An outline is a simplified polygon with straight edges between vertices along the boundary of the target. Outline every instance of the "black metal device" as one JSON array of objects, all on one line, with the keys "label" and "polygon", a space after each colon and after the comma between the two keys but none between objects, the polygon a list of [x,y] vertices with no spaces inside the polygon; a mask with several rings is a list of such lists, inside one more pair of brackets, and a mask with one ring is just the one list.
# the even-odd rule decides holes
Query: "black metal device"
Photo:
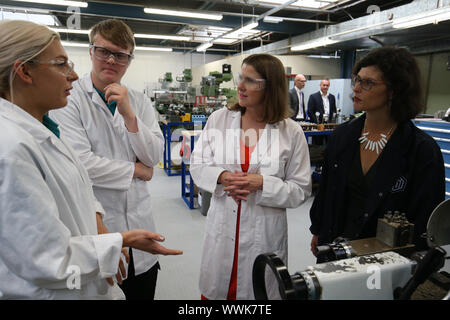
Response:
[{"label": "black metal device", "polygon": [[418,260],[418,264],[411,279],[407,283],[404,287],[395,291],[395,298],[399,300],[406,300],[411,298],[411,296],[417,288],[420,285],[426,281],[431,275],[439,270],[443,267],[445,263],[446,251],[440,247],[435,247],[428,250],[425,255],[421,254],[418,254],[414,257]]},{"label": "black metal device", "polygon": [[268,265],[278,281],[280,297],[284,300],[303,300],[307,298],[307,288],[304,279],[295,275],[291,277],[286,267],[281,259],[273,253],[269,254],[262,254],[257,257],[254,263],[253,270],[253,284],[255,299],[258,300],[268,300],[268,297],[265,282],[266,265],[267,267]]},{"label": "black metal device", "polygon": [[317,247],[317,257],[318,263],[333,261],[350,258],[356,256],[356,253],[352,247],[348,242],[347,239],[342,238],[338,238],[332,243],[323,245]]}]

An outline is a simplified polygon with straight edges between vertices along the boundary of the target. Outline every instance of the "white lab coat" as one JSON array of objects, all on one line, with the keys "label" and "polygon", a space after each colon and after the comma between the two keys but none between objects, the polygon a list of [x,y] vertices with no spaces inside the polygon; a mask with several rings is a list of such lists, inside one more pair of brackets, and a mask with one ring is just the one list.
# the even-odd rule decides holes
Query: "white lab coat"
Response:
[{"label": "white lab coat", "polygon": [[[95,199],[88,175],[75,153],[64,141],[59,139],[41,123],[22,109],[0,98],[0,125],[2,133],[0,139],[0,299],[112,299],[112,289],[104,279],[117,273],[122,244],[122,236],[118,233],[97,235],[96,212],[104,213],[102,207]],[[77,286],[77,273],[80,277],[81,289],[69,289]],[[119,290],[123,298],[123,294],[115,284],[114,289]]]},{"label": "white lab coat", "polygon": [[[263,177],[263,190],[252,193],[247,197],[248,201],[241,201],[241,207],[237,283],[237,299],[254,299],[252,280],[252,270],[255,259],[259,254],[272,252],[277,254],[287,265],[287,225],[286,208],[296,208],[311,195],[311,173],[308,146],[301,127],[289,118],[274,124],[267,124],[251,156],[248,173],[260,173]],[[201,293],[209,299],[226,299],[232,270],[235,241],[237,210],[238,206],[232,198],[226,195],[223,185],[217,184],[218,177],[223,170],[241,171],[240,160],[240,142],[241,113],[222,108],[211,115],[194,148],[190,163],[190,171],[196,184],[201,188],[212,193],[212,197],[209,210],[207,214],[199,283]],[[268,286],[269,296],[275,297],[278,290],[272,279]],[[227,136],[223,141],[221,135]]]},{"label": "white lab coat", "polygon": [[[150,100],[143,94],[128,88],[128,94],[131,106],[136,114],[138,125],[138,133],[130,133],[125,126],[123,118],[117,110],[113,116],[104,102],[93,86],[89,73],[74,83],[67,107],[49,112],[50,117],[60,125],[61,136],[68,140],[79,155],[82,162],[85,166],[93,183],[94,194],[103,206],[106,212],[104,223],[110,232],[121,232],[133,229],[145,229],[156,233],[151,207],[151,199],[147,182],[137,178],[133,179],[134,167],[137,157],[144,165],[155,167],[160,161],[163,152],[164,138],[155,117],[155,112]],[[138,250],[133,250],[135,272],[136,276],[147,271],[158,261],[157,256]]]}]

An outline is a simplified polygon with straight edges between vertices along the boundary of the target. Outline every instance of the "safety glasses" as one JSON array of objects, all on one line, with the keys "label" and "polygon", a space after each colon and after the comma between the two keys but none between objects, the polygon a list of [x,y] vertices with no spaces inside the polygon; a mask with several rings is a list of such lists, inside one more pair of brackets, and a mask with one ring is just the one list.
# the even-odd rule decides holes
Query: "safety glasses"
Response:
[{"label": "safety glasses", "polygon": [[248,77],[244,77],[241,73],[239,73],[237,79],[237,84],[243,84],[247,90],[252,90],[256,91],[265,89],[266,84],[266,80],[264,79],[260,79]]},{"label": "safety glasses", "polygon": [[90,45],[90,47],[93,52],[94,56],[98,59],[103,61],[107,61],[111,56],[114,58],[114,62],[121,65],[128,65],[134,57],[132,54],[130,54],[122,52],[113,52],[103,47],[92,45]]},{"label": "safety glasses", "polygon": [[59,73],[60,73],[67,77],[71,74],[74,69],[74,64],[72,61],[63,59],[58,59],[46,61],[42,61],[35,59],[28,61],[28,63],[35,64],[52,65],[56,67]]}]

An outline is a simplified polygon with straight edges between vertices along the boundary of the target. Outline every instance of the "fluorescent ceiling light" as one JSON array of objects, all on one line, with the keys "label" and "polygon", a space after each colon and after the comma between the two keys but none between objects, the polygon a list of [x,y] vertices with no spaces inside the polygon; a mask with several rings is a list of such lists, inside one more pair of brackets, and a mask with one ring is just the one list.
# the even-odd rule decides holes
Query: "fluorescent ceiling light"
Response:
[{"label": "fluorescent ceiling light", "polygon": [[33,3],[37,3],[55,5],[59,5],[69,7],[71,6],[76,7],[81,7],[85,8],[88,7],[88,3],[87,2],[73,1],[66,1],[60,0],[62,1],[56,0],[13,0],[15,1]]},{"label": "fluorescent ceiling light", "polygon": [[71,29],[63,28],[50,28],[51,30],[62,33],[68,33],[85,34],[89,34],[90,32],[90,30]]},{"label": "fluorescent ceiling light", "polygon": [[193,38],[189,38],[190,40],[188,41],[197,42],[202,42],[200,43],[209,42],[218,43],[229,44],[234,42],[238,40],[238,39],[219,38],[218,38],[213,41],[213,39],[212,37],[208,36],[209,37],[201,36],[194,36]]},{"label": "fluorescent ceiling light", "polygon": [[[135,47],[135,50],[146,51],[159,51],[172,52],[173,50],[172,48],[160,47],[148,47],[139,46]],[[88,48],[90,44],[86,43],[72,42],[65,41],[61,41],[61,44],[65,47],[84,47]]]},{"label": "fluorescent ceiling light", "polygon": [[173,50],[172,48],[162,47],[150,47],[139,46],[135,47],[135,50],[146,51],[157,51],[172,52]]},{"label": "fluorescent ceiling light", "polygon": [[134,37],[137,38],[157,39],[161,39],[179,41],[189,41],[191,38],[187,36],[178,36],[164,35],[146,34],[134,34]]},{"label": "fluorescent ceiling light", "polygon": [[69,42],[67,41],[61,41],[61,44],[65,47],[84,47],[88,48],[89,46],[89,44],[87,43]]},{"label": "fluorescent ceiling light", "polygon": [[[290,6],[300,7],[313,8],[317,9],[325,7],[335,2],[338,2],[338,0],[329,0],[325,1],[315,0],[299,0],[299,1],[292,3]],[[282,4],[286,2],[286,0],[259,0],[259,2],[278,5]]]},{"label": "fluorescent ceiling light", "polygon": [[335,56],[323,55],[308,55],[305,57],[309,58],[313,58],[328,59],[338,59],[341,57],[336,55]]},{"label": "fluorescent ceiling light", "polygon": [[[163,39],[179,41],[187,41],[191,40],[191,38],[187,36],[180,36],[162,35],[142,34],[134,34],[134,37],[137,38],[159,39]],[[61,28],[49,28],[52,30],[62,33],[68,33],[85,34],[89,34],[90,30],[71,29]]]},{"label": "fluorescent ceiling light", "polygon": [[0,20],[24,20],[32,22],[43,25],[52,26],[56,25],[55,19],[51,15],[41,14],[32,14],[15,12],[3,11],[1,15],[0,16]]},{"label": "fluorescent ceiling light", "polygon": [[163,9],[145,8],[144,7],[144,12],[148,14],[166,15],[173,16],[186,17],[203,19],[216,20],[222,20],[223,16],[222,14],[210,14],[200,13],[189,11],[166,10]]},{"label": "fluorescent ceiling light", "polygon": [[235,33],[231,34],[225,34],[233,29],[229,28],[218,27],[208,26],[210,27],[205,27],[194,30],[184,28],[177,34],[189,37],[190,41],[197,42],[208,42],[228,44],[233,43],[239,40],[260,32],[261,31],[255,30],[250,30],[244,31],[239,38]]},{"label": "fluorescent ceiling light", "polygon": [[278,23],[283,21],[283,18],[279,17],[267,16],[263,18],[263,21],[269,23]]},{"label": "fluorescent ceiling light", "polygon": [[225,35],[225,38],[240,38],[244,33],[249,31],[252,29],[253,29],[258,26],[258,22],[254,21],[256,22],[251,22],[237,30],[229,34]]},{"label": "fluorescent ceiling light", "polygon": [[207,48],[209,48],[214,44],[211,42],[208,42],[204,43],[198,46],[196,49],[197,52],[205,52]]},{"label": "fluorescent ceiling light", "polygon": [[432,10],[400,18],[393,21],[393,28],[400,29],[404,29],[424,25],[434,23],[436,23],[450,19],[450,7],[448,6],[446,7]]},{"label": "fluorescent ceiling light", "polygon": [[239,39],[231,39],[223,38],[219,38],[215,40],[212,42],[217,43],[230,44],[238,40]]},{"label": "fluorescent ceiling light", "polygon": [[324,37],[322,38],[321,38],[306,42],[296,46],[291,47],[291,51],[301,51],[318,47],[320,47],[332,44],[337,42],[339,41],[333,40],[332,40],[328,37]]}]

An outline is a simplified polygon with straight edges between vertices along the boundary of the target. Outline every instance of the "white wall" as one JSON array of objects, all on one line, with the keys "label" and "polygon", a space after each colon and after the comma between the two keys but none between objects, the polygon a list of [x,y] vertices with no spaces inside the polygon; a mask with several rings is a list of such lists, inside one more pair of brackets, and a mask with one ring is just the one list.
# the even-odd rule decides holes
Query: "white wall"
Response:
[{"label": "white wall", "polygon": [[[158,79],[163,77],[166,72],[172,72],[172,76],[175,82],[176,75],[181,75],[184,69],[189,68],[193,68],[199,65],[224,58],[224,55],[205,55],[197,53],[186,54],[177,52],[157,52],[135,51],[135,58],[132,62],[123,79],[122,83],[134,89],[143,92],[148,83],[151,89],[155,89],[158,83]],[[88,48],[65,47],[66,51],[69,57],[75,64],[75,70],[80,77],[91,71],[91,63],[88,51]]]}]

